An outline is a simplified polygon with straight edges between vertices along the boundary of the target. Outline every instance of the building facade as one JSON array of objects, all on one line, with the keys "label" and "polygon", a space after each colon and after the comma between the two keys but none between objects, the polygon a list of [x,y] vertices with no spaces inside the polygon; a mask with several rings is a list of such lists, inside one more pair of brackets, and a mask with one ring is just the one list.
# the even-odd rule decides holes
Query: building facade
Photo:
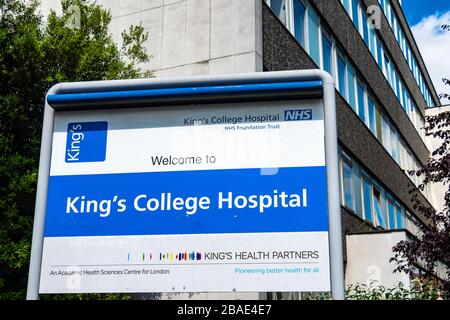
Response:
[{"label": "building facade", "polygon": [[[328,71],[336,79],[338,132],[340,151],[340,172],[345,271],[347,284],[376,280],[390,287],[400,281],[409,286],[409,278],[392,272],[396,266],[389,263],[393,246],[400,240],[413,236],[420,236],[420,226],[426,220],[416,212],[411,204],[409,190],[421,184],[420,177],[408,175],[405,171],[421,169],[431,154],[423,131],[425,110],[439,105],[439,100],[404,14],[399,0],[101,0],[96,2],[111,11],[112,19],[110,28],[113,38],[120,44],[120,32],[132,24],[141,23],[149,33],[147,48],[153,57],[145,67],[154,71],[157,77],[312,69],[319,68]],[[281,297],[275,294],[267,295],[256,293],[243,295],[204,295],[197,298],[248,298]],[[44,17],[50,8],[58,10],[59,0],[42,0],[42,11]],[[420,195],[422,201],[431,205],[430,191],[426,189]],[[296,294],[280,296],[296,298]]]}]

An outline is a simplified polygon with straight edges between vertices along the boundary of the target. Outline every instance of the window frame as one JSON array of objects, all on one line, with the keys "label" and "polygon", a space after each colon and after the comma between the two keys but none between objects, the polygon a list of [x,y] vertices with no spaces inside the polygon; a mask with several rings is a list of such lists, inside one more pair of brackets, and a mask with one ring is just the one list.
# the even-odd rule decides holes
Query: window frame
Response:
[{"label": "window frame", "polygon": [[[361,79],[358,75],[356,78],[356,86],[357,106],[358,110],[357,112],[359,117],[364,124],[370,129],[370,126],[368,118],[368,107],[367,92],[367,88],[365,82],[361,80]],[[362,93],[364,118],[361,117],[361,113],[360,107],[361,107],[359,99],[359,87],[363,88],[362,89]]]},{"label": "window frame", "polygon": [[379,213],[382,219],[384,220],[385,218],[383,212],[383,197],[382,188],[380,188],[377,184],[373,183],[372,184],[372,200],[375,219],[375,223],[376,227],[380,227],[386,230],[387,224],[386,226],[386,221],[383,221],[385,226],[383,227],[379,219],[377,210],[375,206],[375,202],[377,197],[375,195],[375,191],[377,191],[379,195],[379,207],[378,207],[380,211]]},{"label": "window frame", "polygon": [[[396,216],[397,213],[396,208],[396,203],[393,196],[391,194],[387,194],[386,200],[387,216],[388,216],[387,227],[388,230],[395,230],[397,229]],[[390,208],[392,207],[392,217],[394,221],[392,223],[391,220],[391,213]]]},{"label": "window frame", "polygon": [[[341,194],[342,200],[341,202],[345,208],[356,214],[356,207],[355,186],[353,176],[353,163],[352,159],[343,152],[341,152],[340,162],[341,162],[340,168],[341,174]],[[344,179],[344,165],[346,165],[350,168],[351,176],[350,183],[351,181],[352,200],[353,204],[352,202],[353,207],[350,207],[347,203],[346,195],[346,191]]]},{"label": "window frame", "polygon": [[[372,180],[368,174],[362,170],[361,171],[361,185],[362,203],[363,219],[367,222],[375,226],[375,222],[373,209],[372,190]],[[366,192],[364,188],[364,183],[366,183],[369,188],[369,195],[368,193],[369,201],[371,203],[368,204],[370,209],[369,213],[366,212],[366,201],[365,203]],[[368,215],[370,215],[370,220],[368,219]]]},{"label": "window frame", "polygon": [[[289,7],[290,15],[292,16],[291,21],[291,30],[289,30],[299,44],[307,51],[308,35],[308,7],[304,0],[288,0],[290,4]],[[303,23],[303,29],[302,27],[303,33],[300,41],[296,33],[296,22],[297,18],[295,14],[295,6],[294,2],[298,2],[299,4],[303,6],[304,10]]]},{"label": "window frame", "polygon": [[[335,51],[336,53],[336,83],[338,91],[344,98],[347,102],[348,100],[348,90],[347,85],[348,87],[348,81],[347,77],[348,77],[347,71],[347,67],[348,61],[345,56],[344,53],[343,55],[337,47]],[[343,81],[344,87],[344,92],[342,92],[340,87],[341,85],[340,73],[339,62],[339,58],[344,62],[345,66],[345,68],[343,72],[344,77]]]},{"label": "window frame", "polygon": [[328,72],[335,78],[335,74],[337,74],[335,67],[335,57],[334,59],[335,53],[335,45],[334,40],[331,36],[330,37],[328,32],[322,28],[321,33],[321,55],[320,53],[321,59],[321,66],[320,64],[321,69],[327,71],[327,72],[329,71],[325,70],[324,65],[325,58],[323,48],[325,39],[327,40],[330,45],[330,64],[331,72]]}]

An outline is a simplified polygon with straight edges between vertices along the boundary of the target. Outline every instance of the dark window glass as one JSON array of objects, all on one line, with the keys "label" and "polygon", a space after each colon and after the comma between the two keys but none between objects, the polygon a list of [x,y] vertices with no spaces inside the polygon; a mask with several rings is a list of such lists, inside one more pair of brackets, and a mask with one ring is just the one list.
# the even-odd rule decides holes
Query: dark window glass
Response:
[{"label": "dark window glass", "polygon": [[392,229],[396,229],[396,224],[395,219],[396,221],[396,215],[394,203],[393,204],[392,200],[389,200],[388,203],[389,221],[389,228]]},{"label": "dark window glass", "polygon": [[358,30],[359,27],[359,23],[358,6],[359,0],[352,0],[352,6],[353,20],[354,24]]},{"label": "dark window glass", "polygon": [[331,43],[325,35],[322,37],[323,55],[323,66],[324,70],[332,74],[332,45]]},{"label": "dark window glass", "polygon": [[346,90],[346,77],[345,79],[346,71],[346,63],[344,59],[338,53],[338,79],[339,91],[345,99],[346,97],[347,99]]},{"label": "dark window glass", "polygon": [[356,103],[355,83],[355,72],[351,64],[347,64],[347,71],[348,91],[348,101],[351,106],[355,111],[355,113],[357,108]]},{"label": "dark window glass", "polygon": [[381,69],[382,67],[382,48],[380,43],[378,39],[376,39],[377,51],[377,55],[378,63],[380,67]]},{"label": "dark window glass", "polygon": [[295,37],[300,44],[304,47],[305,42],[305,19],[306,9],[302,2],[299,0],[294,0],[294,27]]},{"label": "dark window glass", "polygon": [[364,88],[360,81],[358,79],[357,83],[358,101],[358,113],[362,121],[365,123],[366,119],[365,102]]},{"label": "dark window glass", "polygon": [[308,14],[309,26],[309,51],[310,55],[314,61],[317,65],[320,65],[319,34],[319,18],[317,14],[315,12],[312,7],[309,6]]},{"label": "dark window glass", "polygon": [[275,14],[282,22],[285,26],[286,24],[286,4],[285,0],[271,0],[270,2],[270,6],[272,10]]},{"label": "dark window glass", "polygon": [[369,221],[369,222],[373,223],[372,207],[372,203],[371,186],[369,182],[366,178],[363,178],[363,196],[364,208],[365,220]]},{"label": "dark window glass", "polygon": [[381,194],[379,190],[374,187],[373,190],[373,200],[374,208],[377,220],[377,225],[383,228],[384,229],[386,229],[386,222],[383,215],[382,209],[382,205]]},{"label": "dark window glass", "polygon": [[354,191],[353,178],[352,167],[344,161],[343,162],[343,175],[344,197],[344,202],[345,206],[353,210],[355,209],[354,198]]},{"label": "dark window glass", "polygon": [[365,13],[363,11],[362,16],[362,20],[363,34],[363,38],[367,46],[368,48],[369,46],[369,27],[367,21],[367,17]]},{"label": "dark window glass", "polygon": [[376,135],[376,120],[375,113],[376,113],[375,109],[375,105],[373,101],[369,95],[368,100],[368,106],[369,122],[369,126],[371,131]]},{"label": "dark window glass", "polygon": [[405,216],[400,207],[398,206],[396,206],[397,225],[397,229],[404,229],[405,227]]}]

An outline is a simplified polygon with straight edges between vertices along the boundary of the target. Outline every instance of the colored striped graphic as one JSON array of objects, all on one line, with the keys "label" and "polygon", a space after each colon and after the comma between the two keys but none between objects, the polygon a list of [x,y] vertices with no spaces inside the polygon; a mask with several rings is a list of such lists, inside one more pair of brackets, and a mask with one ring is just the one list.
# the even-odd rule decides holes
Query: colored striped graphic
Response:
[{"label": "colored striped graphic", "polygon": [[159,258],[160,261],[197,261],[202,260],[202,254],[198,252],[191,252],[189,253],[185,251],[186,252],[180,252],[176,254],[170,253],[160,253]]}]

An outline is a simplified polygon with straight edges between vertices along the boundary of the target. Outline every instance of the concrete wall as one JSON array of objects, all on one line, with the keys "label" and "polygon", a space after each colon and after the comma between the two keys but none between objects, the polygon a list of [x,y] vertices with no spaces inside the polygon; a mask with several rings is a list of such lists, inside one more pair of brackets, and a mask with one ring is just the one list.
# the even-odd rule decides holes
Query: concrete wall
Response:
[{"label": "concrete wall", "polygon": [[[149,39],[145,45],[152,56],[151,61],[142,67],[155,71],[157,77],[183,76],[207,74],[219,74],[262,71],[261,0],[101,0],[96,2],[110,10],[112,15],[110,30],[115,42],[121,43],[121,32],[131,25],[138,25],[141,21],[149,35]],[[50,8],[60,10],[59,0],[42,0],[42,12],[44,16],[49,12]]]},{"label": "concrete wall", "polygon": [[402,231],[392,232],[361,234],[347,235],[346,239],[347,253],[347,262],[345,276],[346,286],[357,284],[365,284],[370,285],[371,280],[383,285],[388,288],[392,288],[402,282],[406,288],[410,288],[410,283],[409,276],[404,273],[393,273],[396,265],[389,262],[393,255],[392,248],[399,242],[406,239],[406,232]]},{"label": "concrete wall", "polygon": [[[432,204],[437,211],[443,211],[445,204],[445,199],[444,199],[446,191],[449,190],[449,186],[446,186],[441,183],[434,183],[430,185],[430,200]],[[427,140],[428,147],[432,152],[442,145],[443,141],[440,139],[429,136]],[[450,112],[450,105],[446,106],[428,109],[426,111],[426,116],[433,116],[437,115],[442,112]],[[438,158],[436,155],[434,158]]]}]

